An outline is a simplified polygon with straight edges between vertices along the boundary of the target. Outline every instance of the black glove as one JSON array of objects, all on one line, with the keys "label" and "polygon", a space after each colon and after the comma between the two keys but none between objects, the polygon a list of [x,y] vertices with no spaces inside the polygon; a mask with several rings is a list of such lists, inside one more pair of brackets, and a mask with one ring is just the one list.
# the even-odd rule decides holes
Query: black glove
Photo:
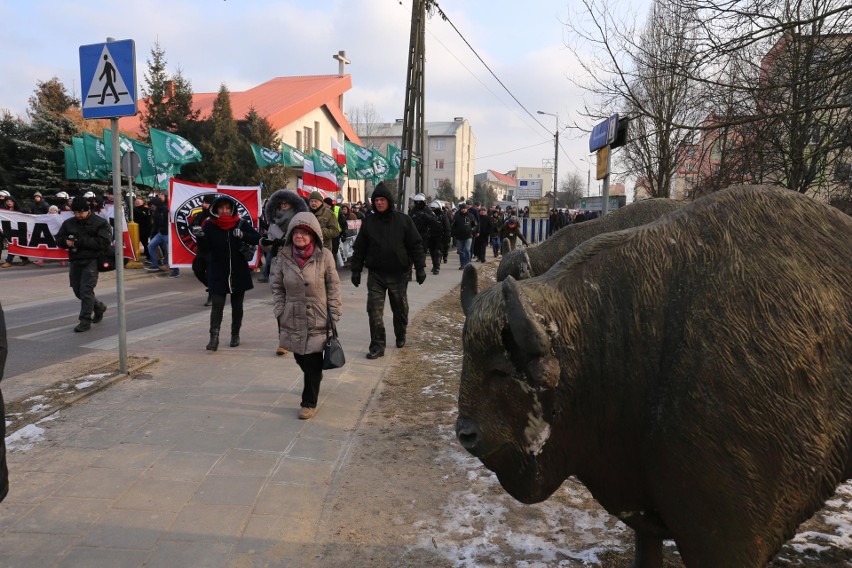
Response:
[{"label": "black glove", "polygon": [[232,234],[235,238],[240,239],[242,239],[243,235],[243,233],[238,227],[233,229]]},{"label": "black glove", "polygon": [[268,247],[274,245],[276,241],[264,237],[259,240],[261,246]]},{"label": "black glove", "polygon": [[361,272],[352,272],[351,277],[351,281],[353,285],[357,288],[360,284],[361,280]]},{"label": "black glove", "polygon": [[425,268],[418,268],[416,271],[416,280],[418,284],[419,285],[423,285],[422,284],[426,279],[426,273]]}]

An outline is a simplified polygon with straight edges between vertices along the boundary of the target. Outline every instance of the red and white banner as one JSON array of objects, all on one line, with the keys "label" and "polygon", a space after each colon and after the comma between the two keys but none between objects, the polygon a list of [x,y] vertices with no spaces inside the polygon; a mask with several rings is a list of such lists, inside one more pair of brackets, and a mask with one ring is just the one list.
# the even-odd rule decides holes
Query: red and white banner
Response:
[{"label": "red and white banner", "polygon": [[[236,202],[238,215],[257,230],[261,203],[261,187],[248,187],[202,184],[192,183],[171,178],[169,192],[169,267],[191,267],[197,250],[195,238],[190,231],[194,217],[202,211],[202,200],[205,195],[228,196]],[[257,252],[254,258],[248,265],[252,268],[256,268],[259,262],[259,254]]]},{"label": "red and white banner", "polygon": [[345,150],[344,146],[340,143],[333,137],[331,137],[331,143],[332,155],[338,165],[342,166],[346,166],[346,157]]},{"label": "red and white banner", "polygon": [[339,189],[336,176],[332,171],[317,171],[312,160],[305,159],[303,166],[303,187],[309,191],[321,191],[326,196],[330,193],[337,193]]},{"label": "red and white banner", "polygon": [[[35,259],[68,260],[68,251],[57,246],[54,236],[58,231],[64,221],[74,215],[70,212],[64,212],[57,214],[36,215],[4,210],[0,210],[0,230],[8,243],[9,254]],[[130,239],[126,224],[122,224],[123,246],[123,254],[125,258],[136,259]],[[103,210],[97,214],[107,219],[114,228],[114,209],[112,204],[105,206]]]}]

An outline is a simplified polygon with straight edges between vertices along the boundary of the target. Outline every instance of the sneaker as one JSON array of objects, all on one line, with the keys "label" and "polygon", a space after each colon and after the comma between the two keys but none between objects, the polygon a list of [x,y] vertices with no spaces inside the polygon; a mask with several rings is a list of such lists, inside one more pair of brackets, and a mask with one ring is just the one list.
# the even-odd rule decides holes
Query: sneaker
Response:
[{"label": "sneaker", "polygon": [[1,265],[0,264],[0,268],[8,268],[13,266],[12,263],[8,262],[6,262]]},{"label": "sneaker", "polygon": [[366,356],[367,359],[371,359],[371,360],[379,358],[384,356],[384,351],[382,350],[375,350],[371,349]]},{"label": "sneaker", "polygon": [[21,262],[21,266],[25,266],[31,263],[29,259],[22,259]]},{"label": "sneaker", "polygon": [[315,408],[301,407],[298,416],[299,420],[307,420],[313,417],[315,413]]},{"label": "sneaker", "polygon": [[92,323],[99,323],[103,320],[103,316],[108,307],[103,303],[102,306],[99,310],[98,306],[95,306],[93,314]]},{"label": "sneaker", "polygon": [[144,268],[145,271],[155,273],[160,272],[163,270],[158,266],[156,267],[152,266],[148,266]]},{"label": "sneaker", "polygon": [[72,330],[75,332],[85,332],[90,330],[92,325],[88,322],[81,322]]},{"label": "sneaker", "polygon": [[176,278],[180,277],[180,273],[176,271],[171,271],[168,275],[169,278]]},{"label": "sneaker", "polygon": [[276,356],[283,356],[287,355],[288,351],[286,348],[282,347],[278,347],[275,352]]},{"label": "sneaker", "polygon": [[45,266],[45,262],[41,260],[32,261],[34,262],[32,263],[38,266],[43,267]]}]

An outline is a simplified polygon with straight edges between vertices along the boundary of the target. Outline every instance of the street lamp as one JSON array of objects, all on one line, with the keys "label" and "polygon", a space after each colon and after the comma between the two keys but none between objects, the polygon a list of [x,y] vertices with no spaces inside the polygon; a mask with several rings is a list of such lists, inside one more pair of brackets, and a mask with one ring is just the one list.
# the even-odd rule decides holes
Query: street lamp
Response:
[{"label": "street lamp", "polygon": [[537,113],[543,115],[547,115],[555,117],[556,121],[556,128],[554,134],[554,151],[553,184],[553,209],[557,209],[557,197],[556,197],[558,177],[557,178],[558,155],[559,120],[558,113],[551,113],[538,110]]}]

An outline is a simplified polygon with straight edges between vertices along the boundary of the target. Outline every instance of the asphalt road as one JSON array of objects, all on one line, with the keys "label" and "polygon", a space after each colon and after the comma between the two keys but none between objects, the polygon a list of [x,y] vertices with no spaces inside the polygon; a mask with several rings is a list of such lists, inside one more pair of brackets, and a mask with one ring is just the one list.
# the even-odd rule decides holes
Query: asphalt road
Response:
[{"label": "asphalt road", "polygon": [[[4,310],[10,347],[5,373],[8,378],[90,353],[113,350],[118,353],[118,315],[115,273],[102,274],[96,292],[99,299],[107,304],[108,308],[103,321],[84,334],[72,331],[78,321],[79,301],[74,296],[68,281],[68,267],[62,268],[55,264],[42,267],[31,265],[23,267],[16,264],[13,268],[0,269],[0,299]],[[205,290],[188,269],[183,269],[180,278],[175,279],[138,270],[126,270],[124,289],[128,349],[156,356],[157,344],[152,341],[151,353],[146,352],[145,345],[149,340],[184,329],[208,329],[209,308],[203,306],[206,296]],[[269,300],[268,288],[262,283],[246,295],[246,308]]]}]

